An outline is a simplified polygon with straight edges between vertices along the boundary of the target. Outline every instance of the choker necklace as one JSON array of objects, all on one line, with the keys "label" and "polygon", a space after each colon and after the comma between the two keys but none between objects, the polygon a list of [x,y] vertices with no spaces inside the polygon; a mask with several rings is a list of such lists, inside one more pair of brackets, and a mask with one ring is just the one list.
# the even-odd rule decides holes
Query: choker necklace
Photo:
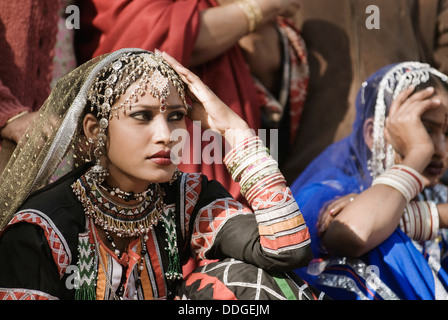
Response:
[{"label": "choker necklace", "polygon": [[80,177],[72,186],[73,189],[78,198],[83,205],[86,216],[93,218],[94,222],[105,230],[114,233],[119,237],[131,237],[140,236],[148,233],[150,229],[157,225],[162,216],[164,205],[163,201],[164,193],[159,184],[150,184],[151,191],[152,197],[147,196],[142,201],[135,205],[128,205],[117,203],[104,194],[92,178],[89,170],[86,174]]},{"label": "choker necklace", "polygon": [[143,201],[147,196],[152,197],[153,195],[153,191],[151,188],[151,186],[146,190],[141,193],[127,192],[123,191],[119,188],[118,187],[114,188],[107,184],[107,183],[104,182],[98,186],[107,192],[112,196],[116,196],[122,199],[127,202],[134,200]]}]

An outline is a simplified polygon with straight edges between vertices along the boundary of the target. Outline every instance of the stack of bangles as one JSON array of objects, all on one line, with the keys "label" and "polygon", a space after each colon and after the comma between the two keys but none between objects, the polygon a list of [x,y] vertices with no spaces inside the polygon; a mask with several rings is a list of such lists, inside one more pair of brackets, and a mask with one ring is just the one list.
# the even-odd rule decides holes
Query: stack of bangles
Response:
[{"label": "stack of bangles", "polygon": [[389,168],[382,174],[373,180],[372,186],[380,184],[389,186],[399,191],[403,195],[407,202],[410,202],[418,194],[423,190],[424,186],[424,182],[423,178],[420,173],[413,169],[407,166],[403,165],[394,165]]},{"label": "stack of bangles", "polygon": [[403,216],[400,221],[400,229],[412,239],[418,241],[422,241],[433,240],[437,235],[439,227],[439,213],[436,204],[432,201],[411,201],[405,208]]},{"label": "stack of bangles", "polygon": [[424,189],[424,181],[422,175],[414,169],[404,165],[393,165],[373,181],[372,186],[381,184],[389,186],[399,191],[406,200],[407,204],[400,222],[400,228],[412,239],[419,241],[423,241],[433,239],[437,234],[439,226],[439,220],[438,209],[434,202],[421,202],[411,201]]},{"label": "stack of bangles", "polygon": [[224,162],[234,181],[240,183],[241,193],[250,203],[265,190],[281,184],[286,184],[286,181],[279,169],[276,161],[270,155],[268,150],[258,136],[254,136],[241,142],[230,151],[224,158]]}]

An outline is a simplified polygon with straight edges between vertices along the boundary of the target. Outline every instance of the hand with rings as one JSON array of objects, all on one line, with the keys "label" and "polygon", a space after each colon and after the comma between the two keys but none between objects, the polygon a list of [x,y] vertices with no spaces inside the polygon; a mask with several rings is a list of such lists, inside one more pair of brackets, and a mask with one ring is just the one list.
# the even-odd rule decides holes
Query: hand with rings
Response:
[{"label": "hand with rings", "polygon": [[330,224],[337,215],[349,204],[354,201],[354,200],[357,195],[356,193],[351,193],[344,196],[335,199],[326,207],[324,211],[320,214],[318,222],[318,232],[320,236],[325,232]]}]

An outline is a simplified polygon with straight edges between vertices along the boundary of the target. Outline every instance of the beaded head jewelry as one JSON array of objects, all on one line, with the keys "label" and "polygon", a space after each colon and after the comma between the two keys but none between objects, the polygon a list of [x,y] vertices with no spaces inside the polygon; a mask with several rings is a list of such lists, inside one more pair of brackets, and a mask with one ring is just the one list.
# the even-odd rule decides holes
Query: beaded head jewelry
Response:
[{"label": "beaded head jewelry", "polygon": [[405,62],[396,65],[387,72],[382,79],[379,85],[375,108],[373,131],[373,146],[371,150],[372,154],[368,164],[369,170],[373,179],[382,174],[385,170],[393,165],[395,160],[395,153],[391,145],[386,143],[384,135],[384,130],[387,113],[390,102],[398,96],[398,94],[410,86],[417,86],[428,81],[431,75],[436,77],[442,81],[448,83],[448,77],[444,74],[426,64],[417,62]]},{"label": "beaded head jewelry", "polygon": [[[183,101],[185,97],[183,84],[180,78],[170,66],[159,55],[137,48],[125,48],[90,60],[75,69],[61,79],[56,85],[27,130],[0,176],[0,229],[4,228],[11,219],[24,200],[33,192],[46,185],[62,165],[65,173],[86,162],[95,161],[90,152],[90,145],[94,149],[98,147],[97,156],[102,158],[106,151],[100,148],[97,140],[89,143],[83,132],[83,121],[86,111],[92,110],[98,114],[98,118],[102,121],[102,130],[105,135],[112,111],[112,107],[118,96],[122,95],[130,85],[139,79],[148,78],[147,89],[143,81],[132,96],[137,98],[147,90],[160,97],[161,102],[166,101],[162,98],[168,95],[164,82],[156,83],[159,75],[150,78],[156,70],[165,78],[169,80],[177,90]],[[104,135],[103,142],[107,142]]]},{"label": "beaded head jewelry", "polygon": [[[166,110],[166,101],[170,93],[170,83],[172,83],[176,89],[186,108],[185,91],[183,83],[180,78],[160,55],[149,52],[142,53],[128,53],[124,54],[103,69],[98,75],[90,90],[87,98],[91,112],[96,112],[99,119],[100,128],[100,132],[97,137],[97,143],[94,153],[96,163],[91,172],[93,178],[99,185],[103,182],[108,173],[102,164],[101,160],[105,154],[106,136],[106,132],[111,116],[119,117],[119,108],[126,114],[126,110],[130,110],[133,104],[148,91],[152,96],[160,101],[160,106],[159,111],[163,114]],[[118,105],[113,106],[120,96],[124,95],[128,87],[134,83],[138,81],[136,88],[131,92],[127,99]]]}]

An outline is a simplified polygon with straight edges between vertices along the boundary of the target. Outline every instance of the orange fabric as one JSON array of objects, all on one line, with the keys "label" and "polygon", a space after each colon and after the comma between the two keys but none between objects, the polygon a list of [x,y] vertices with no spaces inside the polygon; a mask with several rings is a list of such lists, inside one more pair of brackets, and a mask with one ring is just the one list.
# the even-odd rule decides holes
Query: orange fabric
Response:
[{"label": "orange fabric", "polygon": [[262,236],[273,235],[276,233],[294,228],[301,225],[305,223],[304,219],[302,215],[299,215],[287,220],[272,224],[273,225],[263,226],[259,226],[259,234]]},{"label": "orange fabric", "polygon": [[265,237],[260,237],[260,242],[262,246],[268,249],[275,250],[277,250],[281,248],[290,246],[295,244],[299,244],[311,238],[307,227],[304,229],[291,235],[287,235],[273,239],[269,239]]}]

